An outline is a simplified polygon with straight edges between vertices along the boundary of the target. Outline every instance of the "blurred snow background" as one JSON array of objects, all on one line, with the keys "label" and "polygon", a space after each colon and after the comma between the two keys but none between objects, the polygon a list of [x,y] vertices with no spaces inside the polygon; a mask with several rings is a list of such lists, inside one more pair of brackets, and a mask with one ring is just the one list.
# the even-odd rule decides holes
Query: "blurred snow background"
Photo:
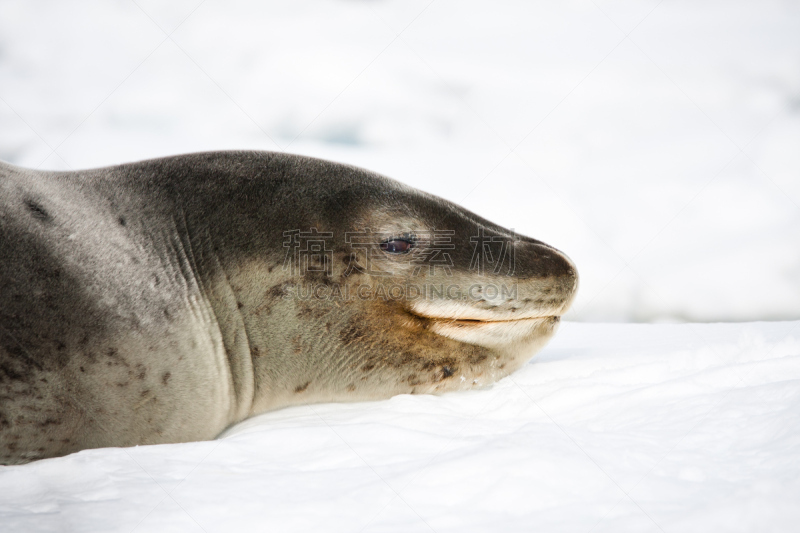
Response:
[{"label": "blurred snow background", "polygon": [[192,151],[227,149],[283,150],[361,165],[454,201],[490,219],[561,248],[575,260],[582,275],[581,291],[568,319],[596,321],[711,321],[797,318],[800,311],[800,3],[791,1],[637,1],[579,0],[559,2],[439,0],[306,0],[297,2],[112,0],[46,1],[0,0],[0,158],[15,164],[50,169],[78,169]]}]

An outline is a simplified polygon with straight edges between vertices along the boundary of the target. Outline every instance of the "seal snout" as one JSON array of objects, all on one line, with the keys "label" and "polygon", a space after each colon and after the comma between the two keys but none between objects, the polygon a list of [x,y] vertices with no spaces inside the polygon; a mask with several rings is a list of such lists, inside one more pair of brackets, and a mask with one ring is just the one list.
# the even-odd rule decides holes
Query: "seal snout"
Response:
[{"label": "seal snout", "polygon": [[515,276],[522,279],[539,278],[551,278],[562,279],[566,281],[577,281],[577,269],[574,263],[564,253],[553,247],[539,242],[531,242],[521,241],[516,244]]},{"label": "seal snout", "polygon": [[542,314],[560,316],[568,310],[574,299],[578,286],[578,272],[575,264],[567,255],[555,248],[539,241],[527,241],[523,240],[516,243],[514,277],[518,288],[519,299],[530,307],[538,308]]}]

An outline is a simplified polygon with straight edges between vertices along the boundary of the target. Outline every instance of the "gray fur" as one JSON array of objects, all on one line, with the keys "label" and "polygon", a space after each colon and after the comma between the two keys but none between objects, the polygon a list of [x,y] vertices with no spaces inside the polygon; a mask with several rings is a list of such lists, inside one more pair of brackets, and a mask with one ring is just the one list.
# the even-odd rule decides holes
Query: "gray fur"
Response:
[{"label": "gray fur", "polygon": [[[212,439],[231,424],[266,410],[307,402],[377,399],[401,393],[443,392],[486,384],[515,370],[549,339],[577,289],[577,274],[573,264],[554,248],[524,236],[516,246],[516,266],[512,276],[478,276],[470,267],[474,252],[469,240],[480,229],[508,238],[509,232],[453,204],[362,169],[299,156],[259,152],[224,152],[186,155],[78,172],[42,172],[0,164],[0,464],[15,464],[90,448]],[[375,260],[390,276],[348,270],[348,261],[362,253],[345,241],[346,233],[367,228],[380,231],[388,238],[404,230],[443,229],[454,230],[451,272],[412,272],[409,256],[377,253]],[[410,281],[430,284],[445,283],[484,288],[491,282],[514,280],[519,292],[500,301],[482,297],[461,300],[438,294],[418,302],[376,298],[346,300],[297,298],[302,285],[378,288]],[[332,233],[330,272],[293,273],[285,267],[284,231],[313,228]]]}]

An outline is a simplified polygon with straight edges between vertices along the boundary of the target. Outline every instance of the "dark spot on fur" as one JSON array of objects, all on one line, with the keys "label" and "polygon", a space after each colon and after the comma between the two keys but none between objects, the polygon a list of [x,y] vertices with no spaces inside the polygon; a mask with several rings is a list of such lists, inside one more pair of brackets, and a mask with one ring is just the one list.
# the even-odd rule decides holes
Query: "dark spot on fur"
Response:
[{"label": "dark spot on fur", "polygon": [[450,367],[446,365],[442,367],[442,371],[444,378],[448,378],[452,376],[454,372],[453,371]]},{"label": "dark spot on fur", "polygon": [[136,367],[137,372],[136,377],[140,380],[144,380],[146,376],[147,370],[147,368],[142,364],[138,364]]},{"label": "dark spot on fur", "polygon": [[122,226],[126,226],[126,220],[125,218],[120,216],[118,219],[118,223]]},{"label": "dark spot on fur", "polygon": [[171,377],[171,373],[168,371],[162,375],[162,379],[161,380],[163,385],[167,385]]},{"label": "dark spot on fur", "polygon": [[318,319],[326,315],[330,312],[330,309],[319,307],[315,307],[307,305],[298,311],[296,315],[298,319],[310,319],[308,318]]},{"label": "dark spot on fur", "polygon": [[376,365],[373,363],[367,363],[366,365],[362,366],[362,370],[366,372],[368,372],[374,369]]},{"label": "dark spot on fur", "polygon": [[350,322],[350,326],[342,330],[340,334],[340,338],[343,344],[346,346],[364,339],[367,337],[367,331],[364,329],[362,317],[356,317]]},{"label": "dark spot on fur", "polygon": [[85,370],[83,366],[80,366],[79,368],[80,372],[85,372]]},{"label": "dark spot on fur", "polygon": [[51,417],[47,417],[44,421],[39,423],[38,426],[41,428],[45,428],[52,425],[56,425],[60,424],[60,421]]},{"label": "dark spot on fur", "polygon": [[24,202],[26,207],[30,212],[33,217],[43,222],[51,222],[52,218],[50,214],[40,205],[34,201],[29,199]]},{"label": "dark spot on fur", "polygon": [[[315,285],[321,283],[328,286],[332,286],[335,283],[328,273],[327,268],[329,267],[317,264],[318,270],[308,270],[303,273],[305,278],[309,283],[311,287],[308,287],[309,293],[315,289]],[[323,257],[325,265],[327,265],[328,261],[327,257]]]},{"label": "dark spot on fur", "polygon": [[477,365],[483,363],[488,357],[487,353],[479,352],[480,351],[471,353],[467,360],[469,364],[473,365]]},{"label": "dark spot on fur", "polygon": [[[34,369],[43,370],[43,366],[16,340],[7,335],[3,335],[3,330],[0,330],[0,353],[9,356],[3,363],[4,368],[0,368],[9,378],[21,380],[25,378],[30,379],[33,377]],[[17,375],[17,377],[11,377],[12,374]]]},{"label": "dark spot on fur", "polygon": [[347,391],[350,392],[354,392],[356,389],[355,385],[351,383],[347,387]]},{"label": "dark spot on fur", "polygon": [[253,310],[252,314],[259,316],[260,316],[262,312],[264,312],[269,315],[272,311],[272,306],[265,302],[260,305]]},{"label": "dark spot on fur", "polygon": [[237,302],[237,308],[239,309],[243,308],[244,304],[243,306],[242,302]]},{"label": "dark spot on fur", "polygon": [[271,287],[271,288],[266,291],[265,296],[271,299],[278,299],[283,298],[287,294],[286,287],[285,283],[281,283]]},{"label": "dark spot on fur", "polygon": [[345,254],[340,257],[346,267],[342,273],[341,280],[342,283],[346,282],[347,278],[353,275],[360,275],[365,273],[365,269],[358,262],[357,254],[353,252],[349,254]]},{"label": "dark spot on fur", "polygon": [[273,301],[283,299],[288,295],[287,287],[294,285],[290,282],[285,282],[273,286],[264,293],[266,301],[257,306],[252,312],[257,315],[260,315],[263,311],[267,314],[271,314]]},{"label": "dark spot on fur", "polygon": [[305,391],[308,387],[310,384],[310,382],[306,382],[306,383],[295,388],[295,393],[301,393]]},{"label": "dark spot on fur", "polygon": [[107,351],[107,355],[110,357],[115,357],[118,353],[116,349],[115,348],[111,348]]},{"label": "dark spot on fur", "polygon": [[[13,381],[19,381],[23,380],[24,376],[10,365],[3,361],[0,365],[0,377],[4,376]],[[4,381],[1,378],[0,381]]]}]

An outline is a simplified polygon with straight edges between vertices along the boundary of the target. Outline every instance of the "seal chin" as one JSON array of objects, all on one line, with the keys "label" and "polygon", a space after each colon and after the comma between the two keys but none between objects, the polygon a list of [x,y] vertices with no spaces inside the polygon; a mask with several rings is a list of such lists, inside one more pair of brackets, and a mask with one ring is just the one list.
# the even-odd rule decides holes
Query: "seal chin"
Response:
[{"label": "seal chin", "polygon": [[560,315],[551,315],[505,320],[447,319],[443,318],[423,317],[427,323],[427,329],[434,333],[457,341],[495,349],[529,346],[534,349],[540,348],[554,335],[560,322]]}]

